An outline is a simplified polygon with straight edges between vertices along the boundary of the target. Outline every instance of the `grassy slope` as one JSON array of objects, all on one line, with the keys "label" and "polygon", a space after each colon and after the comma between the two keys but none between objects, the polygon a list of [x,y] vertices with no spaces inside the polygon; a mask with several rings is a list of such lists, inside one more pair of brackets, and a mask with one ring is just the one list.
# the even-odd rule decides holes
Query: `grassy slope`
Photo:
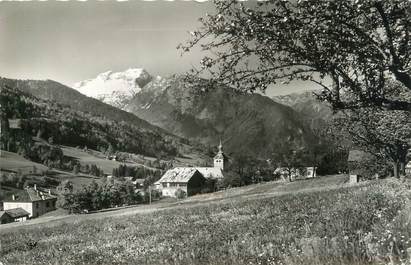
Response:
[{"label": "grassy slope", "polygon": [[0,167],[1,169],[5,169],[13,171],[16,171],[20,169],[23,173],[29,173],[33,170],[33,166],[35,166],[37,170],[41,171],[42,170],[47,170],[47,167],[41,164],[33,162],[22,157],[15,153],[9,152],[2,150],[0,152]]},{"label": "grassy slope", "polygon": [[[142,163],[136,162],[120,162],[106,159],[104,154],[98,151],[92,150],[91,149],[87,152],[77,148],[65,146],[61,146],[62,149],[65,156],[75,157],[81,164],[94,164],[99,168],[103,169],[104,173],[111,175],[113,168],[118,168],[122,163],[129,166],[140,167],[144,167],[152,170],[156,170],[156,168],[146,166]],[[201,164],[207,158],[203,155],[193,152],[194,153],[188,153],[184,158],[180,157],[176,157],[174,160],[174,165],[177,166],[196,165]],[[144,160],[149,161],[153,161],[157,159],[153,157],[144,156]]]},{"label": "grassy slope", "polygon": [[[48,175],[56,179],[61,180],[70,179],[68,180],[72,181],[75,187],[79,187],[90,184],[94,180],[98,180],[99,178],[89,175],[83,174],[79,175],[75,175],[69,172],[54,169],[50,171],[47,167],[42,164],[36,163],[26,159],[18,154],[1,150],[0,163],[0,170],[12,171],[16,172],[20,169],[23,174],[28,174],[32,178],[36,180],[37,174],[32,174],[33,166],[35,166],[38,174],[42,171],[48,171]],[[14,189],[10,187],[2,186],[1,191],[6,196],[11,193]]]},{"label": "grassy slope", "polygon": [[[146,166],[141,163],[122,162],[107,160],[102,153],[91,149],[87,152],[73,147],[64,146],[60,146],[65,156],[73,157],[74,158],[84,165],[90,165],[94,164],[103,170],[107,174],[111,175],[114,168],[118,168],[121,164],[125,164],[129,166],[145,167],[149,169],[155,170],[155,168]],[[38,172],[45,171],[49,169],[42,164],[36,163],[26,159],[18,154],[1,150],[0,163],[0,169],[7,170],[16,171],[20,169],[23,174],[31,174],[34,166],[35,166]],[[77,188],[89,184],[94,180],[98,180],[100,178],[85,174],[75,175],[70,172],[52,169],[53,177],[60,180],[69,179]],[[193,165],[197,164],[205,158],[195,156],[197,154],[193,154],[188,158],[176,158],[175,166],[180,166]],[[144,157],[144,160],[155,160],[155,158],[149,157]],[[3,191],[8,194],[7,190],[3,190],[7,187],[2,187]]]},{"label": "grassy slope", "polygon": [[[68,217],[59,222],[48,222],[23,228],[21,224],[4,225],[0,229],[2,241],[0,260],[6,264],[365,264],[369,257],[385,259],[388,245],[391,241],[399,251],[411,247],[411,216],[409,183],[405,184],[395,180],[385,180],[360,184],[350,187],[343,183],[346,178],[336,176],[286,184],[270,183],[223,191],[218,193],[193,197],[181,202],[152,205],[100,214]],[[30,222],[40,222],[41,218]],[[37,242],[34,248],[32,242]]]},{"label": "grassy slope", "polygon": [[[82,164],[86,165],[87,164],[92,165],[90,164],[95,164],[99,168],[103,170],[105,174],[111,175],[114,168],[118,168],[122,164],[130,166],[145,166],[137,163],[125,163],[106,159],[102,153],[97,151],[91,150],[88,152],[83,151],[83,150],[72,147],[62,146],[62,149],[65,156],[72,157],[76,159]],[[150,168],[153,169],[155,168]]]}]

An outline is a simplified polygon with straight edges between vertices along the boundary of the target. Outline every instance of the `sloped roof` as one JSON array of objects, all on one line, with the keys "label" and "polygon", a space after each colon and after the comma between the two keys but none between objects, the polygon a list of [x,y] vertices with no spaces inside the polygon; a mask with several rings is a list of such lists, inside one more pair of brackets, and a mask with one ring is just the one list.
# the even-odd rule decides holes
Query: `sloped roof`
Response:
[{"label": "sloped roof", "polygon": [[6,215],[6,211],[0,211],[0,219],[5,213]]},{"label": "sloped roof", "polygon": [[274,171],[273,173],[276,174],[284,174],[288,173],[288,170],[290,170],[286,167],[277,167]]},{"label": "sloped roof", "polygon": [[221,168],[213,167],[196,167],[197,170],[206,178],[217,179],[221,179],[224,177]]},{"label": "sloped roof", "polygon": [[15,199],[13,200],[11,196],[3,200],[5,202],[15,202],[13,201],[20,202],[29,202],[40,201],[44,200],[57,199],[57,197],[53,195],[51,195],[47,192],[40,189],[35,190],[34,188],[26,188],[25,190],[15,194]]},{"label": "sloped roof", "polygon": [[16,208],[12,209],[5,210],[5,211],[10,217],[14,218],[18,218],[22,217],[29,216],[29,213],[23,209],[21,208]]},{"label": "sloped roof", "polygon": [[211,179],[220,179],[224,177],[223,174],[222,170],[220,168],[208,167],[176,167],[178,168],[171,169],[166,172],[160,180],[155,183],[159,183],[166,182],[181,182],[183,183],[188,182],[195,173],[197,170],[204,178]]},{"label": "sloped roof", "polygon": [[184,183],[188,182],[195,173],[199,171],[195,168],[176,167],[178,168],[171,169],[166,172],[159,181],[160,183],[167,182],[173,182]]}]

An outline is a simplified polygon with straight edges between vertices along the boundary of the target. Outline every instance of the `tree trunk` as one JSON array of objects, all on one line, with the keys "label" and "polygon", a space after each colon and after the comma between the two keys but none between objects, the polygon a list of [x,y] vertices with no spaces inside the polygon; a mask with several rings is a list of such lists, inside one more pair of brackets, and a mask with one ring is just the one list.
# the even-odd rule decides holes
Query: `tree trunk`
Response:
[{"label": "tree trunk", "polygon": [[398,163],[399,162],[395,161],[392,163],[393,167],[393,171],[394,175],[393,177],[398,178]]}]

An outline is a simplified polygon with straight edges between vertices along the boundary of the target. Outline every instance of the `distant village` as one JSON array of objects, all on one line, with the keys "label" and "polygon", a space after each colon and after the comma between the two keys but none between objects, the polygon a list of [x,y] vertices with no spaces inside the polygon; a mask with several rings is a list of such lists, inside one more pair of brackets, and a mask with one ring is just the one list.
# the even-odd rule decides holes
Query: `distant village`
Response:
[{"label": "distant village", "polygon": [[[151,203],[151,192],[157,192],[162,197],[168,197],[181,199],[201,193],[208,192],[214,192],[218,190],[217,183],[224,179],[224,171],[225,167],[228,162],[228,158],[223,151],[223,146],[220,140],[217,153],[213,159],[213,167],[176,167],[168,170],[155,182],[145,190],[144,187],[144,179],[134,179],[131,177],[124,177],[134,185],[135,193],[149,194]],[[29,219],[36,218],[57,209],[56,203],[59,195],[68,192],[66,187],[59,186],[56,190],[57,194],[53,194],[50,189],[39,187],[35,183],[32,187],[26,186],[22,191],[5,198],[0,206],[0,224],[25,221]],[[273,174],[279,177],[283,181],[291,181],[315,178],[317,175],[315,166],[300,168],[293,168],[279,167],[274,170]],[[354,150],[349,152],[348,163],[350,169],[349,174],[349,184],[355,184],[363,179],[360,171],[357,170],[359,161],[362,161],[367,154],[361,151]],[[411,176],[411,160],[405,167],[405,173]],[[114,155],[106,158],[109,159],[115,159]],[[110,175],[106,179],[111,179],[114,177]],[[378,178],[377,174],[374,178]]]}]

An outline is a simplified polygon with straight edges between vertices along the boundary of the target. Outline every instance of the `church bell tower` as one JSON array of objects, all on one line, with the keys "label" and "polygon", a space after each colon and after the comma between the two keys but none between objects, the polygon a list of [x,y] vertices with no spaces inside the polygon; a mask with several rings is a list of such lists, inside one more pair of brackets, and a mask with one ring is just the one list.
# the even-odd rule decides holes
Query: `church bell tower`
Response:
[{"label": "church bell tower", "polygon": [[224,168],[224,162],[225,158],[224,154],[222,150],[222,146],[221,139],[218,148],[219,150],[217,154],[214,158],[214,168],[220,168],[222,171]]}]

